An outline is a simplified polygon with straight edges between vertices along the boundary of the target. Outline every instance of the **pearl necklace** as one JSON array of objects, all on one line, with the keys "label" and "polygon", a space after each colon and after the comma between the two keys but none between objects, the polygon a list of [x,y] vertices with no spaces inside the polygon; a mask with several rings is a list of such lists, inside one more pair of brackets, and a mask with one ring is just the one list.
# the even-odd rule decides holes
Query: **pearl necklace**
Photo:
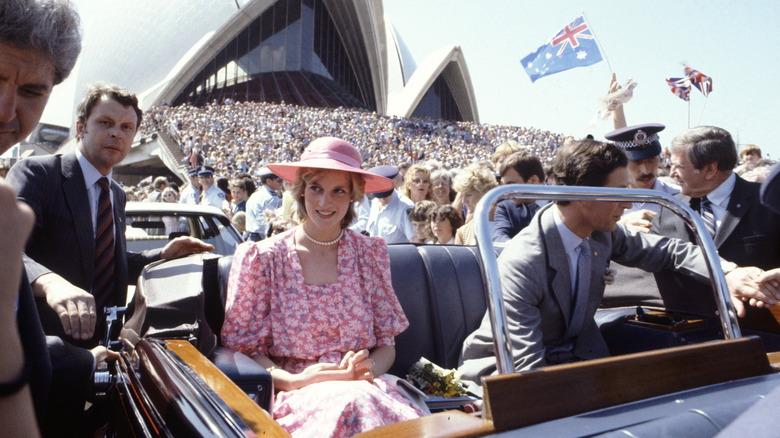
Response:
[{"label": "pearl necklace", "polygon": [[338,243],[342,237],[344,233],[344,230],[342,229],[338,237],[335,239],[331,241],[327,242],[320,241],[313,238],[306,232],[305,228],[302,227],[304,233],[307,239],[319,246],[330,246],[334,245]]}]

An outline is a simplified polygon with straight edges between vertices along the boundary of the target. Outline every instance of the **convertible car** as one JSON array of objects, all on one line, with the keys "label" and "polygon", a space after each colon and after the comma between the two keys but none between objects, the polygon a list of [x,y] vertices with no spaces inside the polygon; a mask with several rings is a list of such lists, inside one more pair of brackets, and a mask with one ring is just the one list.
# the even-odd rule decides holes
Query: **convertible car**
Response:
[{"label": "convertible car", "polygon": [[[478,327],[486,310],[492,319],[499,375],[484,377],[484,410],[476,415],[453,409],[368,431],[364,436],[530,436],[626,436],[712,436],[745,420],[740,417],[780,385],[780,377],[774,364],[780,360],[780,353],[768,352],[766,346],[780,345],[780,326],[744,330],[738,323],[712,241],[699,217],[676,199],[653,191],[512,185],[498,187],[484,196],[477,209],[477,246],[390,245],[392,282],[411,327],[396,338],[397,358],[390,372],[402,377],[421,356],[445,368],[457,368],[461,346],[466,336]],[[636,200],[658,203],[679,213],[696,232],[710,268],[717,315],[704,316],[637,306],[599,310],[597,318],[613,357],[514,373],[496,264],[497,250],[490,240],[487,218],[491,206],[508,196],[557,200],[586,199],[595,201]],[[113,407],[108,436],[288,436],[269,416],[274,390],[269,373],[252,360],[219,345],[218,334],[224,318],[225,289],[232,257],[204,254],[148,265],[139,281],[135,297],[136,311],[122,328],[122,356],[104,376],[104,392]]]},{"label": "convertible car", "polygon": [[127,219],[126,239],[129,251],[138,252],[151,249],[162,248],[170,238],[186,235],[200,239],[215,246],[214,253],[221,255],[233,254],[236,248],[243,240],[240,234],[232,225],[229,218],[219,209],[215,207],[177,203],[157,202],[128,202],[125,208]]}]

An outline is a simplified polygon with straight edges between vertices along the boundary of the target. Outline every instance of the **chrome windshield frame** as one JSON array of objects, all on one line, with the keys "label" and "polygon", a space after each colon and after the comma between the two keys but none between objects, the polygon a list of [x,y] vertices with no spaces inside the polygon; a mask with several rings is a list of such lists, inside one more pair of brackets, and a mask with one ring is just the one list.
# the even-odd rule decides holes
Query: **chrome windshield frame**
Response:
[{"label": "chrome windshield frame", "polygon": [[498,372],[502,374],[513,372],[512,348],[508,331],[506,311],[503,303],[498,268],[489,220],[489,215],[494,205],[505,199],[540,199],[552,201],[571,201],[576,200],[620,202],[641,202],[658,204],[669,209],[678,215],[694,233],[697,245],[703,250],[713,289],[722,328],[726,339],[740,338],[741,333],[715,245],[702,219],[687,205],[671,195],[656,190],[594,187],[556,186],[516,184],[496,187],[484,195],[479,202],[474,215],[477,245],[480,256],[480,267],[482,271],[485,290],[487,294],[488,311],[491,318]]}]

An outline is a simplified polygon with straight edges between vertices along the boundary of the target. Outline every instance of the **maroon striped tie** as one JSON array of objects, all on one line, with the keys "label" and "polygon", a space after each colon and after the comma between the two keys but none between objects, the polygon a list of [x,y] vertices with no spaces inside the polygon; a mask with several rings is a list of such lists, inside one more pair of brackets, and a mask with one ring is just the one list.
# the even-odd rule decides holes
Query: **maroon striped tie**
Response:
[{"label": "maroon striped tie", "polygon": [[97,224],[95,238],[95,262],[94,277],[92,293],[96,298],[96,302],[112,295],[114,275],[114,233],[113,218],[109,186],[109,182],[106,177],[102,177],[97,181],[101,188],[96,219]]}]

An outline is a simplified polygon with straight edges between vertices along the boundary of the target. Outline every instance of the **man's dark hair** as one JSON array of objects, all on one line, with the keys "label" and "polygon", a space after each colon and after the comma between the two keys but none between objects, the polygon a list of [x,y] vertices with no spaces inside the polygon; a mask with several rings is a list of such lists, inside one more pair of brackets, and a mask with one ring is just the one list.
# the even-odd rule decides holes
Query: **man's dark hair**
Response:
[{"label": "man's dark hair", "polygon": [[229,182],[227,178],[225,177],[219,177],[215,182],[218,188],[223,191],[226,195],[230,195]]},{"label": "man's dark hair", "polygon": [[273,180],[277,180],[279,177],[276,175],[272,173],[271,174],[261,175],[260,177],[260,181],[262,185],[266,185],[268,180],[270,179]]},{"label": "man's dark hair", "polygon": [[546,178],[542,164],[538,157],[526,151],[519,151],[510,155],[501,162],[498,169],[499,175],[503,176],[506,171],[511,168],[515,170],[526,182],[534,175],[538,177],[540,182],[544,182]]},{"label": "man's dark hair", "polygon": [[37,51],[50,61],[54,69],[54,85],[58,84],[68,77],[72,70],[81,51],[80,18],[70,2],[66,0],[2,0],[0,4],[0,40],[11,44],[22,49],[28,49]]},{"label": "man's dark hair", "polygon": [[685,154],[695,169],[702,169],[706,164],[717,163],[718,170],[725,171],[733,170],[736,166],[738,158],[735,144],[729,132],[721,128],[712,126],[699,126],[690,129],[676,136],[672,141],[670,147],[670,152]]},{"label": "man's dark hair", "polygon": [[104,96],[112,99],[126,107],[132,107],[137,116],[136,132],[140,127],[143,113],[139,106],[138,100],[136,96],[127,90],[115,85],[100,83],[89,86],[86,90],[82,100],[77,107],[77,120],[81,123],[85,125],[92,111],[97,104]]},{"label": "man's dark hair", "polygon": [[[553,161],[551,171],[557,185],[603,187],[606,183],[608,177],[615,169],[627,166],[628,161],[624,151],[614,144],[590,140],[583,140],[570,143],[559,149]],[[569,201],[558,201],[559,205],[566,205]]]},{"label": "man's dark hair", "polygon": [[240,179],[244,180],[245,188],[247,192],[247,197],[253,194],[257,187],[254,181],[249,173],[241,172],[235,175],[234,179]]}]

